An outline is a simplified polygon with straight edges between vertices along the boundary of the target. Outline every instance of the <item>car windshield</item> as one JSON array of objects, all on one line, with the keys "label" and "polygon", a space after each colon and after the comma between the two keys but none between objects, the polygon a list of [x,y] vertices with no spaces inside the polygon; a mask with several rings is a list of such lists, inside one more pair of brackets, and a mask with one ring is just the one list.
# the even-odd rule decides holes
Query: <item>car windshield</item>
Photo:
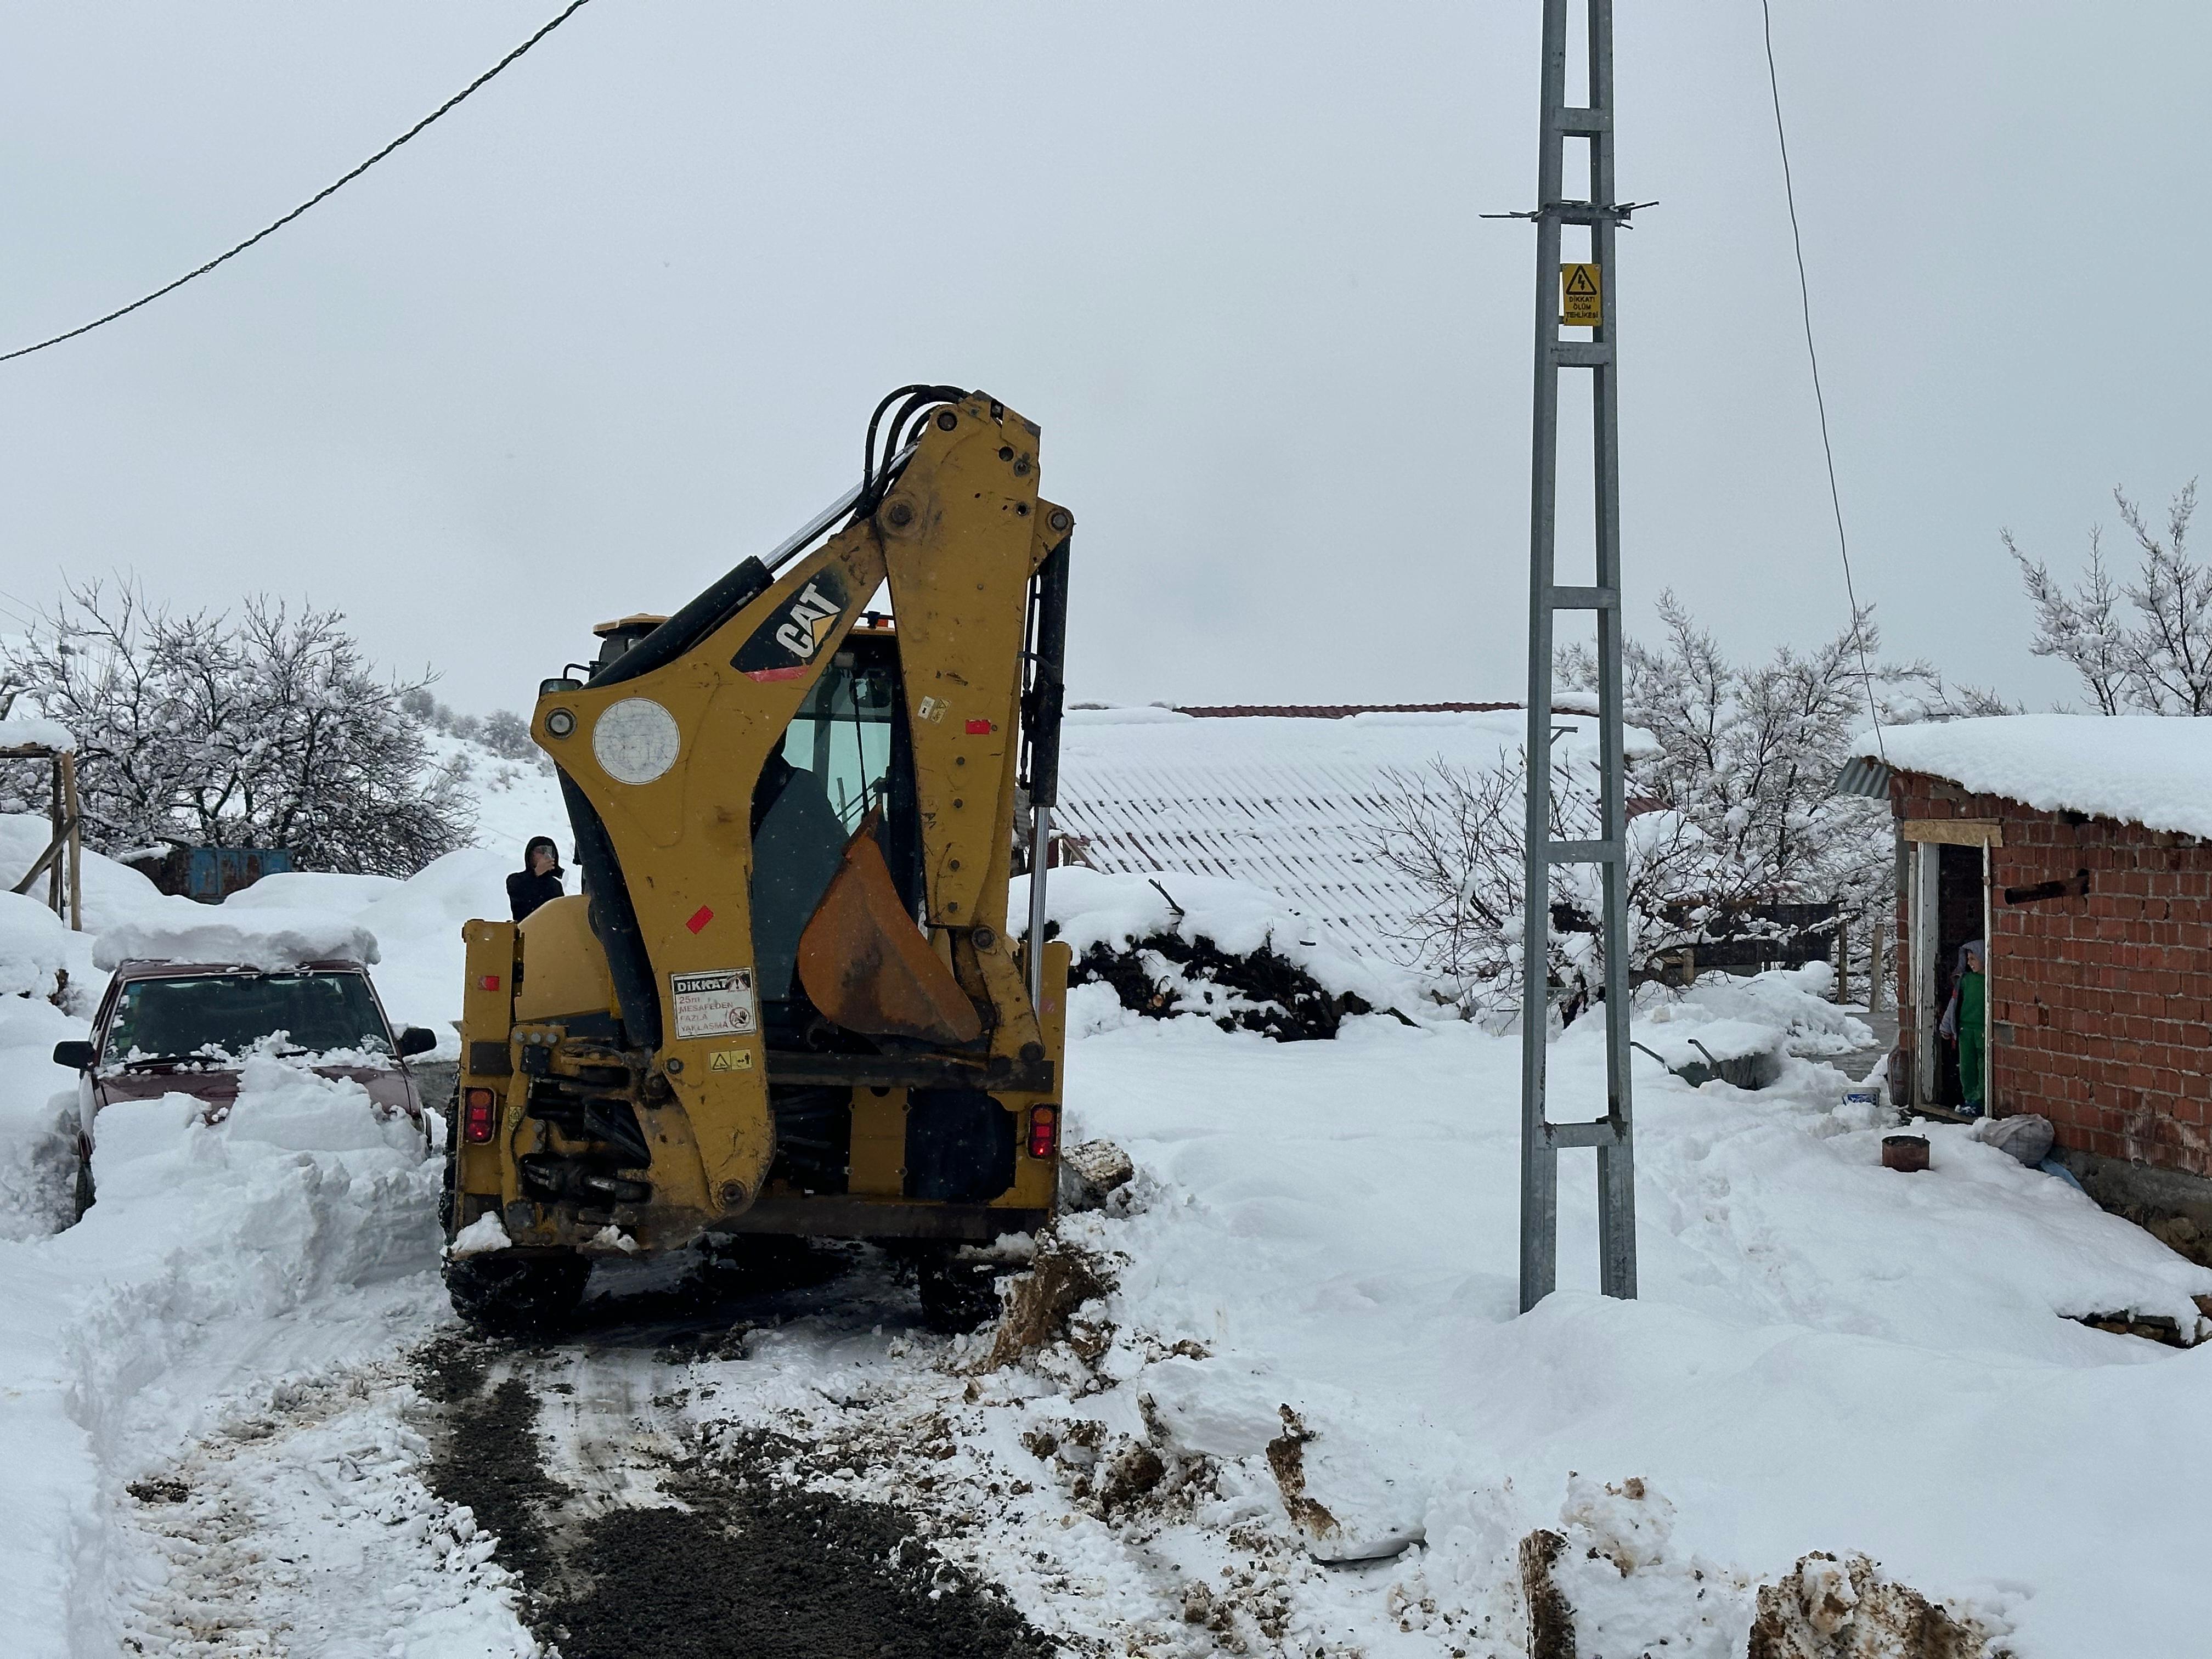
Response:
[{"label": "car windshield", "polygon": [[278,1037],[284,1046],[307,1052],[355,1050],[382,1054],[392,1051],[387,1028],[363,975],[341,972],[249,973],[135,980],[125,985],[106,1031],[102,1059],[112,1065],[158,1058],[226,1058],[241,1054],[265,1039]]}]

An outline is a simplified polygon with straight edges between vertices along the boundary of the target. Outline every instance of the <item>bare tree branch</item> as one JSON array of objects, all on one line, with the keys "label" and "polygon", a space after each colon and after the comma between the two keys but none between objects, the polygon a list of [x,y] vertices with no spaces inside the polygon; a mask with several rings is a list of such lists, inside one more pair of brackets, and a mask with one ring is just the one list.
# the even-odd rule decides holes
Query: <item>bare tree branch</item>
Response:
[{"label": "bare tree branch", "polygon": [[405,705],[424,684],[381,680],[336,611],[292,611],[282,602],[252,599],[239,617],[151,607],[134,587],[74,586],[29,635],[0,647],[0,676],[21,683],[46,712],[78,733],[80,789],[89,843],[108,852],[163,843],[283,846],[307,868],[403,875],[470,841],[468,807],[453,773],[432,765],[422,723]]}]

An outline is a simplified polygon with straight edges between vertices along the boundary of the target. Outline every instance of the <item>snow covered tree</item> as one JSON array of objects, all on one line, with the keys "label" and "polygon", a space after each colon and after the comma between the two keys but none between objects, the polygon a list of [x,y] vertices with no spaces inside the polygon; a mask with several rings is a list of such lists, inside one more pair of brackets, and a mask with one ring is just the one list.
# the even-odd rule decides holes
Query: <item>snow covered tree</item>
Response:
[{"label": "snow covered tree", "polygon": [[[1734,662],[1668,591],[1658,601],[1663,641],[1655,648],[1630,641],[1623,651],[1625,719],[1653,736],[1657,750],[1631,760],[1635,793],[1682,815],[1710,840],[1712,885],[1696,897],[1710,936],[1728,937],[1750,905],[1837,900],[1853,921],[1890,902],[1892,845],[1889,816],[1884,804],[1830,793],[1854,740],[1878,711],[1881,725],[2019,711],[1990,690],[1950,687],[1927,661],[1883,662],[1880,631],[1869,606],[1834,635],[1806,652],[1784,643],[1765,662]],[[1562,650],[1556,670],[1560,684],[1594,691],[1596,662],[1587,647]]]},{"label": "snow covered tree", "polygon": [[[1653,740],[1629,754],[1631,947],[1635,970],[1677,946],[1789,931],[1755,917],[1756,906],[1836,901],[1855,933],[1892,902],[1892,821],[1885,804],[1830,793],[1856,736],[1869,725],[1869,693],[1884,726],[2017,710],[1989,690],[1950,688],[1927,662],[1884,663],[1870,611],[1809,652],[1784,644],[1764,662],[1735,662],[1668,592],[1658,602],[1664,635],[1656,647],[1627,641],[1623,651],[1625,720]],[[1409,943],[1465,986],[1473,1007],[1517,1002],[1525,783],[1518,765],[1486,778],[1454,777],[1440,766],[1422,778],[1398,780],[1376,855],[1431,896]],[[1577,866],[1553,870],[1552,973],[1569,1013],[1596,983],[1597,869]],[[1554,758],[1554,838],[1597,838],[1596,793],[1589,763]],[[1588,646],[1559,650],[1554,676],[1563,695],[1595,692],[1597,663]]]},{"label": "snow covered tree", "polygon": [[2136,540],[2139,561],[2134,582],[2117,583],[2104,561],[2101,529],[2090,530],[2088,568],[2070,592],[2044,562],[2029,559],[2008,529],[2001,532],[2038,614],[2033,654],[2062,659],[2075,670],[2097,712],[2109,716],[2130,709],[2163,715],[2212,715],[2212,572],[2188,552],[2188,536],[2197,499],[2193,480],[2170,501],[2162,534],[2153,528],[2136,503],[2117,487],[2112,494],[2123,522]]},{"label": "snow covered tree", "polygon": [[[1411,919],[1406,939],[1422,964],[1445,978],[1470,1012],[1486,1018],[1508,1018],[1519,1009],[1524,919],[1526,753],[1517,750],[1510,763],[1491,771],[1471,771],[1437,761],[1416,774],[1385,774],[1389,790],[1371,850],[1382,865],[1411,880],[1428,898]],[[1678,812],[1641,812],[1629,823],[1628,896],[1632,959],[1637,962],[1692,936],[1667,914],[1672,895],[1703,884],[1712,852],[1705,836]],[[1596,866],[1560,866],[1549,870],[1547,974],[1559,1012],[1570,1022],[1595,1000],[1602,981],[1601,872]],[[1549,837],[1555,840],[1595,839],[1601,835],[1595,762],[1554,744]]]},{"label": "snow covered tree", "polygon": [[403,704],[421,685],[380,679],[337,611],[301,610],[257,597],[238,614],[171,611],[127,586],[110,592],[96,584],[76,589],[35,629],[0,647],[0,672],[21,683],[43,711],[77,733],[79,786],[88,842],[109,853],[169,843],[284,847],[307,869],[406,875],[470,840],[469,811],[453,775],[432,764],[420,721]]},{"label": "snow covered tree", "polygon": [[507,760],[536,759],[540,752],[530,734],[529,721],[511,711],[501,709],[484,718],[477,740],[495,756]]}]

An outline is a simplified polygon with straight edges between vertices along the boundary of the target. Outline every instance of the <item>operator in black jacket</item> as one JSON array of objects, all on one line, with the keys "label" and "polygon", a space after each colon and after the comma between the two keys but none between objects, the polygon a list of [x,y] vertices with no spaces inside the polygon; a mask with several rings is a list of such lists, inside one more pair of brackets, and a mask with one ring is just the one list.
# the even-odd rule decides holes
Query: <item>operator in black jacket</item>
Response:
[{"label": "operator in black jacket", "polygon": [[532,837],[526,848],[525,868],[507,877],[507,889],[514,921],[520,922],[548,901],[563,896],[562,875],[556,843],[548,836]]}]

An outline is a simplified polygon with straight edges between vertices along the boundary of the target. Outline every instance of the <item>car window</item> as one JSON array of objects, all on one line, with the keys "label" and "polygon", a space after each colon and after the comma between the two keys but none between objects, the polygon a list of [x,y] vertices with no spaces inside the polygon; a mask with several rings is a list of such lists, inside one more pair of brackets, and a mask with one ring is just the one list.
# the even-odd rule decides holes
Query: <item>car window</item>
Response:
[{"label": "car window", "polygon": [[103,1043],[103,1062],[119,1065],[135,1058],[235,1056],[266,1038],[281,1036],[286,1048],[316,1053],[351,1049],[386,1054],[391,1048],[387,1029],[363,976],[349,971],[184,976],[135,980],[123,986]]}]

